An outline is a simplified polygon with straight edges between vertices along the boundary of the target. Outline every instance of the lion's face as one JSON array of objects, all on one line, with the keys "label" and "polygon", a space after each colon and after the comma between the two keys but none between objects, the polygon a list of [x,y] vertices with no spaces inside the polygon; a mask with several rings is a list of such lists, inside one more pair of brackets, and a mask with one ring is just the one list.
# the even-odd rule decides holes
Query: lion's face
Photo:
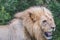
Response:
[{"label": "lion's face", "polygon": [[45,37],[48,39],[51,39],[52,37],[52,31],[55,31],[55,24],[53,18],[53,17],[50,11],[45,12],[47,11],[45,9],[44,13],[45,14],[41,16],[39,21],[40,25]]},{"label": "lion's face", "polygon": [[46,16],[42,16],[40,23],[40,25],[42,29],[45,34],[46,37],[50,37],[50,39],[52,35],[52,31],[55,31],[55,26],[54,21],[52,17],[48,19]]}]

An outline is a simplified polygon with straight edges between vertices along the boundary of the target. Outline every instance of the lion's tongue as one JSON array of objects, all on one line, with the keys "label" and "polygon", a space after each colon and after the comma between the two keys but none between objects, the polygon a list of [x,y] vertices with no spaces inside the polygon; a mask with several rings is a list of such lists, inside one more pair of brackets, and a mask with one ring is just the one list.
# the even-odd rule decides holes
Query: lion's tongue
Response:
[{"label": "lion's tongue", "polygon": [[45,35],[48,37],[52,36],[52,33],[50,32],[45,32]]}]

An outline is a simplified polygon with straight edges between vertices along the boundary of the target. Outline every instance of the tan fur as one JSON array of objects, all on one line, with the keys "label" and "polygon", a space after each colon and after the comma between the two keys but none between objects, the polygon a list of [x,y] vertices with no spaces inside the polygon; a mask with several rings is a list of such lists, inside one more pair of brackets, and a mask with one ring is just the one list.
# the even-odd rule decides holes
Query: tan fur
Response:
[{"label": "tan fur", "polygon": [[[43,28],[39,26],[42,26],[42,25],[40,25],[40,23],[42,22],[43,19],[44,19],[44,17],[47,19],[47,21],[49,22],[49,26],[50,26],[50,22],[52,25],[51,25],[52,27],[55,27],[54,20],[53,20],[53,17],[50,11],[44,7],[32,7],[22,12],[18,13],[15,15],[16,18],[22,18],[23,19],[23,25],[24,25],[28,32],[29,32],[29,33],[32,37],[35,37],[36,40],[48,40],[44,37],[44,34],[42,33],[47,32],[50,29],[50,27],[47,27],[45,28],[45,27]],[[43,31],[40,30],[43,29]],[[43,17],[43,19],[41,19]],[[43,16],[45,16],[43,17]],[[40,22],[40,23],[39,22]],[[39,24],[39,25],[38,24]]]},{"label": "tan fur", "polygon": [[[1,30],[0,35],[2,35],[2,36],[0,36],[1,40],[48,40],[45,38],[45,36],[44,36],[44,32],[46,32],[49,31],[49,29],[51,29],[50,25],[53,27],[55,27],[54,21],[51,12],[47,9],[45,7],[40,7],[38,6],[38,7],[31,7],[28,9],[27,10],[17,13],[14,15],[15,18],[11,21],[12,22],[6,25],[7,27],[5,27],[6,28],[6,30],[3,29],[3,27],[2,28],[0,27],[0,30]],[[47,19],[48,25],[44,26],[42,22],[43,20]],[[6,36],[8,34],[8,36]],[[8,31],[6,32],[6,31]],[[8,27],[8,28],[7,28]],[[1,29],[2,29],[2,30]],[[5,32],[5,33],[4,32]],[[3,33],[3,34],[2,34]],[[5,34],[6,34],[6,35]],[[3,36],[4,36],[4,37]]]}]

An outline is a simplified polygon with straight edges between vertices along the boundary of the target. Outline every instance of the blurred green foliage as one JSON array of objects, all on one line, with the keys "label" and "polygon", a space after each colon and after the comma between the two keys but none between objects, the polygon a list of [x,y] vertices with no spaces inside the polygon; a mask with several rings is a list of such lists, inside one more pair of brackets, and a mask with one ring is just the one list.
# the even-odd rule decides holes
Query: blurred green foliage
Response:
[{"label": "blurred green foliage", "polygon": [[5,6],[2,6],[0,12],[0,24],[6,24],[5,21],[7,22],[11,17],[9,13],[7,12],[6,11],[4,7]]},{"label": "blurred green foliage", "polygon": [[60,26],[59,28],[60,24],[60,19],[59,21],[60,17],[60,0],[0,0],[0,25],[3,24],[7,24],[7,22],[8,22],[12,19],[14,14],[17,12],[23,11],[24,10],[31,6],[38,6],[36,5],[40,6],[43,5],[47,7],[47,8],[51,10],[54,16],[55,21],[57,28],[56,26],[56,31],[53,36],[53,40],[60,40]]}]

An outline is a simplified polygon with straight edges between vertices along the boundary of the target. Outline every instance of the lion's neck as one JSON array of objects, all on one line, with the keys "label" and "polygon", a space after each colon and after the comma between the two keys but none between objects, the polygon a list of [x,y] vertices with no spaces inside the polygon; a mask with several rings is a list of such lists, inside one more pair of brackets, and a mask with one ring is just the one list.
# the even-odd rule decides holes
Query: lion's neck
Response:
[{"label": "lion's neck", "polygon": [[23,22],[23,24],[27,30],[30,34],[32,36],[33,24],[33,23],[29,17],[27,15],[27,18],[24,17]]}]

